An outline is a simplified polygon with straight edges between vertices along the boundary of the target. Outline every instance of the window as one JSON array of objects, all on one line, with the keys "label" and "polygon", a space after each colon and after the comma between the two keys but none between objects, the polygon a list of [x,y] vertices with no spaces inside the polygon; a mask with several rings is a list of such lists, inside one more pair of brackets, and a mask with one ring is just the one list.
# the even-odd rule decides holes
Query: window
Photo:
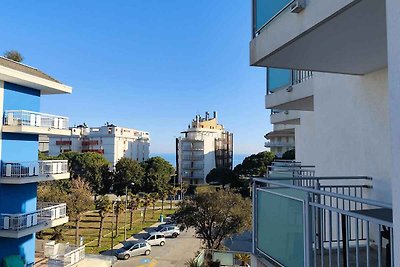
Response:
[{"label": "window", "polygon": [[157,239],[163,238],[165,236],[161,235],[157,235]]},{"label": "window", "polygon": [[130,250],[131,250],[131,251],[139,248],[139,244],[134,244],[136,245],[132,246]]},{"label": "window", "polygon": [[147,240],[155,240],[155,237],[157,236],[152,236]]},{"label": "window", "polygon": [[146,247],[146,244],[144,243],[140,243],[140,248]]}]

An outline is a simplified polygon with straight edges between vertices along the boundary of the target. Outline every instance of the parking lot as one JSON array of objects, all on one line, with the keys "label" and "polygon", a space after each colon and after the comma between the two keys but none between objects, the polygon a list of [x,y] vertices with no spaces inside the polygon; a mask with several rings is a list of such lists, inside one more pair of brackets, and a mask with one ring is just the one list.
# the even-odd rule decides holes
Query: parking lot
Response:
[{"label": "parking lot", "polygon": [[[113,266],[120,267],[130,267],[134,266],[143,267],[176,267],[185,266],[185,262],[189,259],[192,258],[199,249],[202,241],[194,236],[194,230],[190,229],[188,231],[184,231],[176,238],[166,238],[166,243],[163,247],[157,246],[152,246],[152,250],[150,255],[146,256],[139,256],[133,257],[128,260],[120,260]],[[135,238],[140,238],[142,234],[138,234]],[[152,230],[150,228],[148,231]]]}]

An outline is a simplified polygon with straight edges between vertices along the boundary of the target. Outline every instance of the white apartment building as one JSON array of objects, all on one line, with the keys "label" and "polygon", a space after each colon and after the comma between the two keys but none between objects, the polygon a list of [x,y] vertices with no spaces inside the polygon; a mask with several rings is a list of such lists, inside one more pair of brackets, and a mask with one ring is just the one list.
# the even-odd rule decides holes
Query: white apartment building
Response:
[{"label": "white apartment building", "polygon": [[[269,266],[268,262],[288,266],[301,266],[293,260],[300,254],[303,266],[400,266],[400,107],[400,0],[357,0],[323,1],[317,0],[297,1],[253,0],[253,38],[250,44],[250,65],[267,68],[267,85],[266,108],[283,110],[270,116],[274,125],[294,124],[295,134],[296,161],[304,165],[315,166],[315,177],[312,181],[318,181],[318,190],[312,194],[322,196],[317,200],[310,198],[308,186],[289,187],[293,192],[287,195],[301,200],[302,210],[285,209],[277,196],[273,201],[275,206],[282,205],[279,212],[291,213],[290,223],[297,219],[304,226],[295,233],[288,228],[284,229],[285,222],[281,221],[282,229],[272,229],[283,237],[293,236],[283,256],[276,248],[280,245],[269,245],[268,238],[275,240],[269,233],[268,218],[261,223],[262,213],[260,199],[267,204],[274,190],[261,182],[256,183],[254,203],[260,204],[254,211],[254,223],[253,266]],[[327,216],[314,222],[312,213],[323,209],[338,222],[334,223]],[[328,194],[337,201],[346,199],[349,204],[337,207],[332,200],[321,202]],[[356,177],[366,177],[362,189],[356,189],[355,184]],[[326,188],[332,188],[334,183],[334,188],[349,188],[343,191],[334,191],[327,193]],[[316,225],[327,231],[323,234],[317,229]],[[336,235],[336,242],[328,235]]]},{"label": "white apartment building", "polygon": [[70,136],[65,137],[51,136],[49,139],[49,156],[56,156],[64,152],[72,151],[79,152],[96,152],[104,155],[107,160],[115,166],[115,165],[120,158],[125,157],[141,162],[147,160],[149,157],[150,137],[148,132],[109,125],[110,126],[95,127],[91,128],[82,126],[70,128],[71,132]]},{"label": "white apartment building", "polygon": [[178,180],[194,185],[201,184],[205,184],[207,174],[213,169],[217,167],[225,167],[231,169],[233,162],[233,134],[225,130],[222,124],[218,124],[216,111],[212,119],[207,111],[204,119],[199,115],[193,120],[186,131],[182,132],[183,136],[176,139],[176,148],[177,162]]},{"label": "white apartment building", "polygon": [[273,153],[274,153],[276,157],[281,158],[285,152],[291,150],[295,149],[295,133],[294,126],[281,124],[273,124],[273,131],[269,132],[264,137],[268,140],[265,143],[265,147],[269,149]]}]

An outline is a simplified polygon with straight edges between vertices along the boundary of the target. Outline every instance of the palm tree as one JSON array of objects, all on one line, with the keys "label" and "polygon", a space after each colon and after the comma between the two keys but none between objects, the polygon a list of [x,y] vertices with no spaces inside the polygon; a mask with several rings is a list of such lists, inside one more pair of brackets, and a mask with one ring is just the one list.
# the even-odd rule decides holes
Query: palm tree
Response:
[{"label": "palm tree", "polygon": [[161,210],[161,214],[163,214],[164,206],[164,201],[167,199],[168,195],[169,188],[161,190],[159,194],[159,198],[161,199],[162,208]]},{"label": "palm tree", "polygon": [[241,266],[245,266],[245,265],[250,263],[250,254],[240,253],[239,253],[235,255],[235,258],[240,261],[241,261]]},{"label": "palm tree", "polygon": [[64,239],[64,226],[57,226],[52,228],[53,230],[52,236],[51,236],[50,240],[61,241],[65,240]]},{"label": "palm tree", "polygon": [[153,208],[152,213],[152,218],[154,218],[155,212],[155,206],[158,200],[159,194],[154,192],[155,193],[151,193],[150,196],[150,202]]},{"label": "palm tree", "polygon": [[112,203],[108,197],[106,196],[102,196],[96,200],[96,208],[98,211],[100,218],[100,224],[98,236],[98,247],[100,246],[101,242],[104,224],[105,218],[106,218],[108,214],[112,212]]},{"label": "palm tree", "polygon": [[129,197],[128,207],[130,210],[130,230],[132,230],[133,226],[133,221],[134,211],[140,207],[141,200],[140,197],[131,193]]},{"label": "palm tree", "polygon": [[149,194],[145,194],[141,202],[141,206],[142,205],[144,209],[143,213],[144,213],[143,215],[142,224],[145,222],[147,209],[148,207],[151,203],[151,196]]},{"label": "palm tree", "polygon": [[170,211],[172,208],[172,203],[173,197],[175,200],[175,197],[179,190],[179,188],[171,186],[169,189],[170,201]]},{"label": "palm tree", "polygon": [[115,201],[114,213],[115,211],[116,221],[116,232],[115,236],[118,236],[118,229],[119,219],[119,215],[125,211],[125,206],[123,202],[119,201],[117,201],[116,203]]}]

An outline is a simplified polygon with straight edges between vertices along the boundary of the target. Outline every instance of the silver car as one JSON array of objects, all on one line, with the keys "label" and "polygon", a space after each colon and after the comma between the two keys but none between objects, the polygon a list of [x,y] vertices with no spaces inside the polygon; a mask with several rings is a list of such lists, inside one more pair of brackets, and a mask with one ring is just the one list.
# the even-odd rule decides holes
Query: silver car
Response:
[{"label": "silver car", "polygon": [[165,238],[164,234],[163,234],[159,232],[152,232],[150,233],[149,233],[145,236],[143,238],[146,242],[153,246],[155,245],[164,246],[165,244]]},{"label": "silver car", "polygon": [[132,256],[145,255],[149,255],[151,251],[151,245],[144,240],[140,240],[125,245],[124,247],[117,250],[116,253],[117,258],[126,260],[130,258]]},{"label": "silver car", "polygon": [[156,232],[160,232],[160,233],[164,234],[165,237],[171,237],[176,238],[180,233],[180,232],[179,228],[175,225],[160,225],[159,227],[155,229]]}]

